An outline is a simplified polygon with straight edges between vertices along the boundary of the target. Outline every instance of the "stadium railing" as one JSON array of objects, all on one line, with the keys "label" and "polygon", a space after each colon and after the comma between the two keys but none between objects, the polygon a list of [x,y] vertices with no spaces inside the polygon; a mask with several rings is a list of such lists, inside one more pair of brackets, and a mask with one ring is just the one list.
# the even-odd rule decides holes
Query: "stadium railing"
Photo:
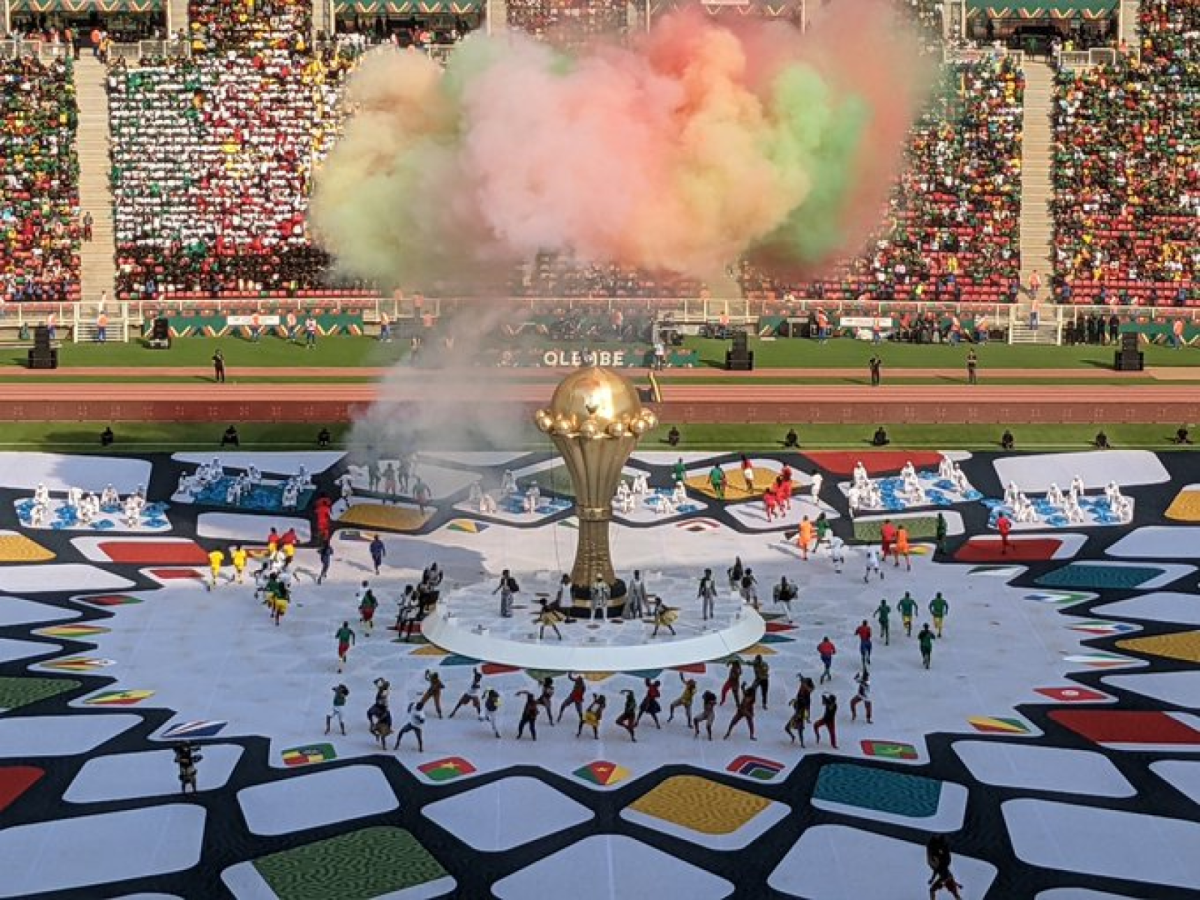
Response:
[{"label": "stadium railing", "polygon": [[[305,312],[333,307],[342,312],[361,313],[364,325],[378,325],[384,312],[396,324],[419,321],[429,328],[444,314],[493,302],[545,311],[580,310],[597,314],[620,310],[625,313],[652,312],[661,326],[677,328],[721,321],[736,326],[769,324],[773,320],[805,321],[820,308],[834,321],[853,316],[900,317],[907,313],[915,320],[930,312],[942,320],[954,315],[969,323],[987,318],[991,332],[1006,330],[1023,310],[1008,304],[954,303],[881,303],[872,301],[828,303],[810,299],[798,300],[785,306],[767,301],[740,299],[570,298],[422,298],[417,296],[382,298],[291,298],[231,300],[111,302],[105,305],[113,334],[137,335],[147,320],[160,316],[172,317],[210,310],[214,315],[231,314]],[[1107,319],[1115,313],[1125,324],[1164,332],[1178,318],[1194,327],[1199,317],[1195,307],[1139,307],[1079,304],[1042,306],[1042,321],[1055,324],[1060,335],[1067,321],[1079,321],[1096,312]],[[100,309],[96,303],[0,303],[0,341],[23,326],[45,325],[53,314],[60,330],[60,341],[92,328]]]},{"label": "stadium railing", "polygon": [[14,59],[24,56],[33,56],[43,60],[49,60],[67,57],[69,49],[66,44],[37,41],[30,41],[2,40],[0,44],[0,58],[7,59]]},{"label": "stadium railing", "polygon": [[186,41],[145,40],[134,43],[113,44],[110,48],[110,60],[122,59],[127,66],[135,66],[143,60],[184,59],[191,57],[191,45]]},{"label": "stadium railing", "polygon": [[1086,70],[1100,66],[1114,66],[1119,58],[1123,56],[1128,58],[1136,64],[1140,59],[1140,51],[1136,50],[1123,54],[1113,48],[1093,48],[1086,51],[1061,52],[1058,63],[1060,69],[1072,71]]},{"label": "stadium railing", "polygon": [[998,60],[1006,57],[1011,59],[1018,68],[1024,64],[1025,53],[1022,51],[991,47],[981,48],[953,47],[947,45],[943,50],[943,62],[947,64],[960,63],[970,63],[991,60]]}]

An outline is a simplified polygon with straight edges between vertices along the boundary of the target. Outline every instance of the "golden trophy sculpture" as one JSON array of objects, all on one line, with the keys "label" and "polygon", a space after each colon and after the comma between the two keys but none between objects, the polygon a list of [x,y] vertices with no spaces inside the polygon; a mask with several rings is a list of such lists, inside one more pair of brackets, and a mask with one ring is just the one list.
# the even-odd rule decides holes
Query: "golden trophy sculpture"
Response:
[{"label": "golden trophy sculpture", "polygon": [[613,498],[625,464],[643,434],[658,424],[654,413],[643,408],[636,389],[630,381],[610,369],[589,365],[569,374],[556,388],[549,407],[536,411],[535,422],[541,431],[548,434],[565,462],[570,475],[576,498],[575,509],[579,524],[576,557],[571,573],[573,605],[585,608],[598,577],[610,589],[609,611],[620,613],[625,595],[625,583],[616,577],[611,561],[609,537]]}]

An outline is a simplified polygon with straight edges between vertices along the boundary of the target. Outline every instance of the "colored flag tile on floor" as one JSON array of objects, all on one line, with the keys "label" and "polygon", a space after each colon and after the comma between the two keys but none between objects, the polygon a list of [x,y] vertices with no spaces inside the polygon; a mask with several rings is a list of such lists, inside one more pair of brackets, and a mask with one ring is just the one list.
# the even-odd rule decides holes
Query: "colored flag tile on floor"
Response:
[{"label": "colored flag tile on floor", "polygon": [[[433,645],[426,643],[425,645],[416,647],[410,654],[414,656],[431,657],[445,657],[450,655],[449,652]],[[403,639],[397,642],[404,643]]]},{"label": "colored flag tile on floor", "polygon": [[771,781],[785,768],[784,764],[772,760],[750,755],[741,755],[734,759],[727,767],[727,771],[747,777],[762,781]]},{"label": "colored flag tile on floor", "polygon": [[451,756],[420,765],[417,769],[432,782],[443,782],[474,773],[478,770],[469,762],[461,757]]},{"label": "colored flag tile on floor", "polygon": [[1006,565],[996,565],[977,565],[968,570],[970,574],[984,574],[993,573],[998,571],[1002,573],[1010,571],[1013,567]]},{"label": "colored flag tile on floor", "polygon": [[695,518],[676,523],[676,527],[681,529],[690,533],[703,533],[715,531],[721,528],[720,524],[710,519],[702,518]]},{"label": "colored flag tile on floor", "polygon": [[114,540],[99,543],[98,548],[111,562],[122,564],[141,565],[176,565],[181,566],[206,565],[208,561],[206,552],[195,542],[188,540],[165,540],[157,541],[135,540]]},{"label": "colored flag tile on floor", "polygon": [[810,461],[836,476],[851,476],[857,464],[861,461],[870,475],[875,477],[892,472],[899,472],[905,464],[911,462],[915,468],[937,468],[942,458],[940,453],[929,451],[902,450],[890,451],[869,450],[863,451],[825,451],[809,452],[802,454]]},{"label": "colored flag tile on floor", "polygon": [[1186,522],[1200,522],[1200,489],[1195,485],[1190,485],[1179,492],[1163,515],[1168,519]]},{"label": "colored flag tile on floor", "polygon": [[489,526],[485,523],[475,521],[466,519],[456,519],[447,524],[447,530],[465,533],[476,534],[486,530]]},{"label": "colored flag tile on floor", "polygon": [[36,563],[49,561],[56,558],[56,554],[26,536],[18,534],[2,534],[0,538],[0,562],[9,563]]},{"label": "colored flag tile on floor", "polygon": [[1023,571],[1021,567],[1017,566],[993,565],[976,566],[969,570],[969,574],[974,575],[978,575],[995,578],[1006,578],[1019,576]]},{"label": "colored flag tile on floor", "polygon": [[501,675],[520,671],[519,667],[505,665],[494,663],[486,663],[481,666],[480,671],[485,675]]},{"label": "colored flag tile on floor", "polygon": [[195,720],[181,723],[170,728],[160,736],[164,739],[207,738],[216,736],[228,724],[224,720]]},{"label": "colored flag tile on floor", "polygon": [[319,743],[291,748],[283,750],[281,754],[284,765],[288,767],[298,767],[326,762],[337,758],[336,750],[330,743]]},{"label": "colored flag tile on floor", "polygon": [[97,596],[81,598],[86,602],[93,605],[105,607],[114,606],[135,604],[142,603],[142,598],[128,595],[101,595]]},{"label": "colored flag tile on floor", "polygon": [[1063,657],[1064,662],[1080,665],[1095,669],[1114,668],[1140,664],[1141,661],[1119,655],[1101,652],[1070,654]]},{"label": "colored flag tile on floor", "polygon": [[1024,599],[1032,601],[1055,605],[1069,605],[1085,601],[1093,597],[1091,593],[1077,592],[1051,591],[1042,591],[1025,594]]},{"label": "colored flag tile on floor", "polygon": [[0,813],[4,812],[7,808],[42,778],[45,773],[43,769],[30,766],[2,766],[0,770]]},{"label": "colored flag tile on floor", "polygon": [[33,633],[39,636],[61,638],[84,638],[109,633],[110,629],[101,626],[85,625],[60,625],[37,630]]},{"label": "colored flag tile on floor", "polygon": [[970,717],[967,722],[978,732],[987,733],[1028,734],[1030,729],[1020,720],[1013,718],[991,717]]},{"label": "colored flag tile on floor", "polygon": [[474,666],[481,662],[477,659],[457,654],[450,654],[442,659],[440,665],[445,666]]},{"label": "colored flag tile on floor", "polygon": [[1067,686],[1063,687],[1035,688],[1035,692],[1058,702],[1070,703],[1107,701],[1111,698],[1100,692],[1088,688]]},{"label": "colored flag tile on floor", "polygon": [[627,779],[630,773],[628,769],[614,762],[600,760],[585,765],[575,770],[572,774],[584,781],[600,786],[611,786]]},{"label": "colored flag tile on floor", "polygon": [[1063,546],[1063,542],[1055,538],[1019,538],[1011,540],[1007,549],[998,538],[990,537],[972,537],[954,553],[954,559],[959,562],[984,563],[1045,561],[1053,560]]},{"label": "colored flag tile on floor", "polygon": [[870,814],[881,813],[909,820],[913,823],[935,819],[941,804],[944,783],[936,779],[900,772],[889,768],[840,763],[831,763],[821,766],[811,795],[814,806],[827,809],[848,808]]},{"label": "colored flag tile on floor", "polygon": [[115,664],[115,660],[99,658],[68,658],[42,663],[40,668],[58,671],[70,671],[75,672],[92,671],[108,667]]},{"label": "colored flag tile on floor", "polygon": [[1105,636],[1131,633],[1139,630],[1138,626],[1130,623],[1116,622],[1101,620],[1088,620],[1066,626],[1071,630],[1098,636]]},{"label": "colored flag tile on floor", "polygon": [[767,656],[775,655],[777,651],[762,643],[758,643],[739,652],[747,659],[751,658],[756,655]]},{"label": "colored flag tile on floor", "polygon": [[1200,664],[1200,630],[1171,633],[1119,641],[1116,646],[1121,649],[1194,664]]},{"label": "colored flag tile on floor", "polygon": [[862,740],[859,745],[866,756],[884,759],[905,760],[914,760],[918,758],[918,752],[915,746],[903,742],[875,740]]},{"label": "colored flag tile on floor", "polygon": [[100,706],[132,706],[154,695],[154,690],[121,690],[117,691],[107,691],[83,701],[85,705]]},{"label": "colored flag tile on floor", "polygon": [[1138,630],[1138,626],[1128,623],[1123,623],[1099,620],[1091,620],[1067,626],[1071,630],[1097,636],[1108,636],[1118,634],[1127,634]]},{"label": "colored flag tile on floor", "polygon": [[1161,746],[1166,745],[1190,748],[1200,748],[1200,729],[1170,714],[1161,711],[1060,709],[1049,711],[1048,717],[1064,727],[1098,744],[1104,745],[1147,746]]}]

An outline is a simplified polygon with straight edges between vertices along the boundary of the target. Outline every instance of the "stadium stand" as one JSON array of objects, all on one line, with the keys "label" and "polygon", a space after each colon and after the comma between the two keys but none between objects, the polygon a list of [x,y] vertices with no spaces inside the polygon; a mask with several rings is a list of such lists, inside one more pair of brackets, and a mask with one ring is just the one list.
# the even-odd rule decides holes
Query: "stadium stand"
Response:
[{"label": "stadium stand", "polygon": [[869,251],[840,265],[829,277],[805,284],[781,285],[744,266],[741,281],[748,296],[784,297],[790,295],[837,301],[857,300],[1011,302],[1020,270],[1019,238],[1021,141],[1024,77],[1010,57],[943,66],[939,95],[914,127],[906,155],[906,167],[888,204],[882,232]]},{"label": "stadium stand", "polygon": [[1200,27],[1200,4],[1158,0],[1143,0],[1140,14],[1141,56],[1123,56],[1113,65],[1080,72],[1060,71],[1055,109],[1055,291],[1063,303],[1200,304],[1196,278],[1200,263],[1197,223],[1200,216],[1200,160],[1196,153],[1196,125],[1200,112],[1200,62],[1196,57]]},{"label": "stadium stand", "polygon": [[509,27],[523,31],[540,38],[550,37],[567,44],[599,34],[620,32],[626,30],[628,19],[628,4],[623,0],[509,0],[507,7],[507,22]]},{"label": "stadium stand", "polygon": [[78,115],[69,60],[43,62],[29,56],[0,60],[0,207],[0,293],[5,301],[61,302],[79,299],[80,235],[78,223],[78,163],[74,143]]},{"label": "stadium stand", "polygon": [[339,95],[350,62],[336,54],[300,55],[278,50],[244,54],[202,55],[186,62],[127,70],[114,66],[109,77],[119,297],[146,297],[160,293],[218,295],[294,294],[324,284],[329,259],[309,242],[305,222],[312,167],[323,158],[340,127]]},{"label": "stadium stand", "polygon": [[697,296],[704,286],[693,280],[652,274],[638,269],[613,265],[579,264],[567,258],[550,254],[539,254],[533,261],[519,267],[509,285],[510,293],[517,297],[556,297],[573,298],[594,297],[640,298]]},{"label": "stadium stand", "polygon": [[895,5],[915,26],[924,52],[937,55],[942,49],[943,25],[943,3],[939,0],[893,0]]},{"label": "stadium stand", "polygon": [[189,0],[189,25],[193,52],[222,52],[230,50],[291,50],[302,53],[307,47],[312,23],[312,0],[257,0],[253,4],[241,0]]}]

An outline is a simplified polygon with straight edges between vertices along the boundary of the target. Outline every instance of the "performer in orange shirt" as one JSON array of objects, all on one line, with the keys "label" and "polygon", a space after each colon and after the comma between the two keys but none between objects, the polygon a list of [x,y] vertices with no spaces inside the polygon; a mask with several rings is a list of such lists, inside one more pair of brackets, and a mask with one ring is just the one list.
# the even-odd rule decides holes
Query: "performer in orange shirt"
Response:
[{"label": "performer in orange shirt", "polygon": [[893,550],[895,561],[895,567],[899,567],[901,555],[903,556],[908,571],[911,571],[911,564],[909,538],[908,529],[902,524],[897,528],[895,543]]},{"label": "performer in orange shirt", "polygon": [[813,541],[814,529],[812,523],[807,516],[804,516],[800,524],[797,536],[797,545],[801,553],[802,559],[808,560],[808,550]]}]

